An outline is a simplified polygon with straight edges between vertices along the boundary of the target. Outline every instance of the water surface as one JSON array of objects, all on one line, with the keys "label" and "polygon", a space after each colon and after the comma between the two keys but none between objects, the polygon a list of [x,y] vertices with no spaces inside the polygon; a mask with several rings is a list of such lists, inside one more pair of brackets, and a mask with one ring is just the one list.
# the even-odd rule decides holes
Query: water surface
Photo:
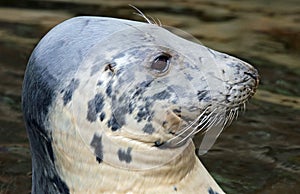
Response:
[{"label": "water surface", "polygon": [[[208,47],[236,56],[254,65],[259,70],[261,77],[261,83],[257,94],[250,102],[246,112],[230,127],[224,131],[211,151],[200,158],[223,189],[229,193],[262,194],[300,193],[300,90],[299,84],[300,80],[300,3],[296,0],[247,0],[243,1],[223,0],[149,1],[103,1],[89,0],[85,1],[73,0],[54,0],[38,1],[32,0],[24,1],[12,0],[10,1],[1,1],[0,6],[0,145],[0,193],[30,193],[31,181],[31,160],[28,140],[22,117],[20,105],[20,98],[22,81],[26,64],[32,50],[42,36],[51,28],[60,22],[74,16],[83,15],[94,15],[139,20],[143,19],[133,14],[134,10],[127,5],[132,3],[147,14],[159,19],[163,24],[179,28],[192,34]],[[199,143],[200,137],[195,137],[195,144]]]}]

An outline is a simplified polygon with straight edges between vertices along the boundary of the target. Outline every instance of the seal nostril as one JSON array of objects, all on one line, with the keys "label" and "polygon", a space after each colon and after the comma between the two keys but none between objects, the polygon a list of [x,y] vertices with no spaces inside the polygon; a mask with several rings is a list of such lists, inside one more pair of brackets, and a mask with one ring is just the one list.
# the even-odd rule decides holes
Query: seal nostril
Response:
[{"label": "seal nostril", "polygon": [[245,75],[249,76],[255,80],[257,81],[258,79],[258,75],[256,73],[254,74],[248,72],[244,72]]}]

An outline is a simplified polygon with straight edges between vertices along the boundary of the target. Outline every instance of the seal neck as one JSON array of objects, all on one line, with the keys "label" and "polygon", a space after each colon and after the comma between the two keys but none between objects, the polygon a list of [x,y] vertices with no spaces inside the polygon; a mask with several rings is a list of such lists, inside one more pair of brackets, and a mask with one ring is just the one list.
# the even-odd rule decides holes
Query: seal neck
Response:
[{"label": "seal neck", "polygon": [[[124,193],[131,191],[134,193],[167,193],[176,186],[176,188],[180,188],[190,193],[201,188],[207,189],[212,185],[217,186],[207,171],[197,158],[195,154],[195,148],[192,140],[188,141],[182,148],[159,150],[158,148],[144,152],[141,150],[132,151],[132,161],[127,163],[126,160],[119,161],[117,149],[103,149],[106,159],[110,162],[97,160],[96,157],[81,139],[80,135],[76,133],[71,136],[62,131],[58,131],[52,135],[55,140],[52,145],[55,156],[55,167],[58,173],[58,177],[65,182],[70,192],[83,193],[109,193],[114,192]],[[104,138],[102,143],[103,147],[107,143],[111,143]],[[167,152],[176,154],[174,157],[166,156]],[[109,155],[108,151],[113,151]],[[153,187],[154,184],[158,187]]]},{"label": "seal neck", "polygon": [[194,152],[195,148],[191,138],[183,145],[179,147],[175,148],[169,148],[161,149],[154,146],[147,149],[142,149],[127,147],[120,147],[120,145],[116,143],[103,133],[102,138],[102,158],[103,162],[116,168],[126,169],[131,170],[146,170],[158,168],[166,165],[171,162],[180,158],[184,155],[186,157]]}]

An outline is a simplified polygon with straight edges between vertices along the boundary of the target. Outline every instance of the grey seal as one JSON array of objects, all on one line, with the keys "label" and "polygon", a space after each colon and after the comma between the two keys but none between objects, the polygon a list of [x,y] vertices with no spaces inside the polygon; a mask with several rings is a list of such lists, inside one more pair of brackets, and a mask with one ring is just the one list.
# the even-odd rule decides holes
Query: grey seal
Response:
[{"label": "grey seal", "polygon": [[199,132],[204,134],[199,153],[204,154],[212,145],[224,127],[228,126],[239,110],[254,93],[258,84],[258,71],[247,63],[236,58],[184,39],[173,34],[159,25],[120,19],[100,17],[75,17],[56,26],[43,37],[34,50],[29,60],[24,78],[22,98],[24,117],[30,141],[32,156],[32,193],[224,193],[209,174],[195,154],[192,137]]}]

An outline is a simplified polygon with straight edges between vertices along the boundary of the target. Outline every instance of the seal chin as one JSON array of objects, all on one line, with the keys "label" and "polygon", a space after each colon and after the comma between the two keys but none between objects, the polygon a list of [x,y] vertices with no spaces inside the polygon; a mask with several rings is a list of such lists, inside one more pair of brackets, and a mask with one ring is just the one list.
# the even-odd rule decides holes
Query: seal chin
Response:
[{"label": "seal chin", "polygon": [[[195,134],[197,133],[199,128],[203,123],[204,122],[208,121],[206,117],[209,116],[207,112],[208,108],[203,111],[199,114],[200,110],[194,108],[194,112],[188,112],[191,114],[186,114],[185,111],[181,111],[180,109],[172,109],[174,110],[169,113],[168,122],[169,126],[167,131],[171,134],[172,134],[173,137],[164,142],[159,142],[161,141],[156,142],[156,146],[160,148],[177,148],[185,145],[188,140],[192,139]],[[175,119],[176,121],[175,123],[174,121]]]}]

